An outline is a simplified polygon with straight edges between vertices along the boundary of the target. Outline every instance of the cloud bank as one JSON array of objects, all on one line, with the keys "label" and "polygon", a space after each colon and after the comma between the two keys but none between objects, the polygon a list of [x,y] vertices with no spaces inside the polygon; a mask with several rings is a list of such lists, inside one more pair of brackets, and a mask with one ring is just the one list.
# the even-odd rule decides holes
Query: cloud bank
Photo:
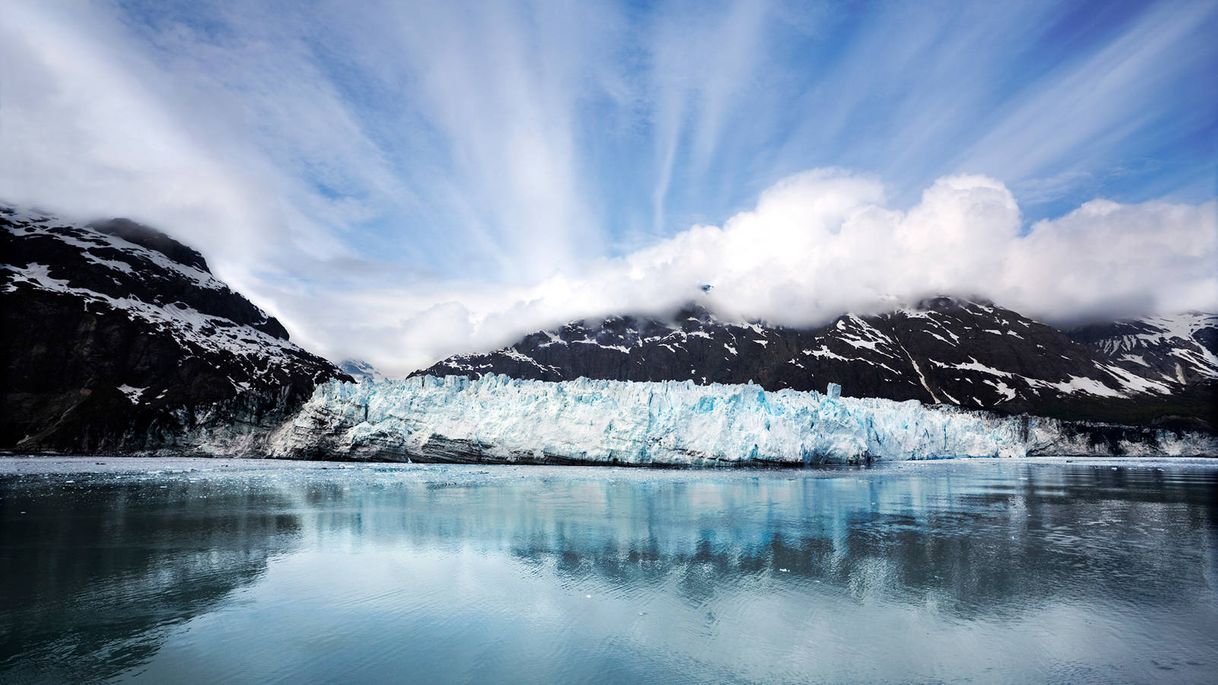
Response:
[{"label": "cloud bank", "polygon": [[[878,312],[942,293],[982,296],[1035,317],[1065,323],[1168,311],[1218,311],[1218,202],[1191,205],[1160,202],[1125,204],[1096,199],[1059,218],[1035,222],[1025,231],[1014,195],[1000,182],[981,176],[951,176],[937,180],[912,207],[901,211],[886,205],[883,185],[876,179],[839,170],[815,170],[784,179],[763,193],[754,209],[733,216],[721,226],[699,225],[624,257],[589,263],[578,277],[558,276],[524,288],[494,288],[453,284],[433,292],[392,291],[364,292],[332,302],[336,312],[365,312],[354,320],[393,322],[390,327],[368,332],[368,339],[392,340],[386,348],[370,351],[373,362],[393,372],[409,371],[452,353],[485,350],[512,341],[517,335],[571,319],[619,313],[664,314],[689,301],[700,302],[726,317],[791,325],[819,324],[845,312]],[[339,325],[359,336],[360,327],[344,319]]]}]

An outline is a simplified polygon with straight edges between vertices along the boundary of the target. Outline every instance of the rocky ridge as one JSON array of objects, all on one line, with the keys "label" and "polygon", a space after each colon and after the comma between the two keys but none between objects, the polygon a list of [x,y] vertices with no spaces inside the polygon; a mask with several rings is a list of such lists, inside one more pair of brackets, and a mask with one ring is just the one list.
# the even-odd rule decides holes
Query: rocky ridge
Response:
[{"label": "rocky ridge", "polygon": [[1072,420],[1162,425],[1214,431],[1218,392],[1218,315],[1193,314],[1122,321],[1062,330],[977,298],[938,297],[876,315],[845,314],[823,325],[803,328],[723,321],[701,306],[687,306],[670,317],[614,316],[599,320],[575,321],[564,326],[527,335],[510,346],[489,353],[453,356],[415,374],[432,376],[504,374],[513,378],[558,381],[580,378],[640,381],[691,380],[698,384],[754,382],[769,390],[816,390],[837,382],[848,396],[906,400],[1015,414],[1026,413]]},{"label": "rocky ridge", "polygon": [[0,428],[0,448],[18,451],[61,450],[91,453],[222,448],[231,453],[256,450],[268,427],[283,421],[310,396],[316,384],[332,379],[351,380],[331,363],[296,346],[279,322],[213,276],[201,254],[156,230],[121,218],[84,226],[43,214],[0,205],[0,311],[4,362]]}]

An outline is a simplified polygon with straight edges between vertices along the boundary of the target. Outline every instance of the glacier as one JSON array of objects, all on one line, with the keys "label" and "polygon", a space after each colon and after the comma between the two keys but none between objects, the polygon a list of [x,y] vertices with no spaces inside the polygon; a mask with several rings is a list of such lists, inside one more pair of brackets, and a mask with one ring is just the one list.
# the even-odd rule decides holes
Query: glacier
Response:
[{"label": "glacier", "polygon": [[826,393],[788,390],[768,391],[756,385],[698,385],[689,381],[635,382],[584,379],[550,382],[487,375],[480,378],[423,376],[358,384],[335,381],[319,385],[299,413],[270,435],[267,448],[270,457],[421,461],[610,464],[661,466],[784,466],[888,460],[1053,455],[1198,456],[1218,454],[1218,438],[1212,435],[1146,428],[1078,424],[1041,417],[1003,415],[911,401],[843,397],[839,386],[830,383]]}]

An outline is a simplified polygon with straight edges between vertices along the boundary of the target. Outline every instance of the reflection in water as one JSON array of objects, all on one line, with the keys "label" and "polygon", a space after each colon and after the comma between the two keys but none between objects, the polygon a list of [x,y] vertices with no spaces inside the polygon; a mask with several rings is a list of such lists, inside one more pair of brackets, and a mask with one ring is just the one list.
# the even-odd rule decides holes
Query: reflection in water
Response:
[{"label": "reflection in water", "polygon": [[49,680],[59,681],[106,678],[151,658],[172,627],[211,609],[236,587],[252,582],[265,570],[268,557],[291,546],[300,529],[297,517],[275,511],[283,500],[274,494],[224,490],[202,483],[105,482],[78,488],[60,478],[47,482],[23,483],[3,482],[0,515],[4,531],[0,553],[0,659],[0,668],[39,673]]},{"label": "reflection in water", "polygon": [[269,467],[206,461],[175,462],[171,472],[144,473],[145,461],[91,469],[11,466],[0,480],[0,679],[269,680],[640,680],[656,682],[952,679],[1205,682],[1218,673],[1218,470],[1209,465],[1120,467],[1034,462],[917,464],[813,472],[721,473],[537,467],[375,466],[323,470],[318,464]]}]

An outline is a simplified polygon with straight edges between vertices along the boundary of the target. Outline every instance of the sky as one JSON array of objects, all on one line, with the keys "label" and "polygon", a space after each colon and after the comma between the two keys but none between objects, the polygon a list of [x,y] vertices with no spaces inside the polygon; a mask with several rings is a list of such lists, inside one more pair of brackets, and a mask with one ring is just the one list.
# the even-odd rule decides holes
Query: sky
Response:
[{"label": "sky", "polygon": [[493,349],[527,332],[577,318],[615,313],[659,313],[693,299],[728,317],[801,325],[896,306],[933,293],[977,295],[1055,323],[1218,307],[1218,2],[1196,2],[528,2],[274,2],[6,0],[0,16],[0,199],[76,218],[124,216],[155,226],[202,251],[219,277],[282,320],[300,345],[334,359],[362,357],[391,374],[404,374],[451,354]]}]

